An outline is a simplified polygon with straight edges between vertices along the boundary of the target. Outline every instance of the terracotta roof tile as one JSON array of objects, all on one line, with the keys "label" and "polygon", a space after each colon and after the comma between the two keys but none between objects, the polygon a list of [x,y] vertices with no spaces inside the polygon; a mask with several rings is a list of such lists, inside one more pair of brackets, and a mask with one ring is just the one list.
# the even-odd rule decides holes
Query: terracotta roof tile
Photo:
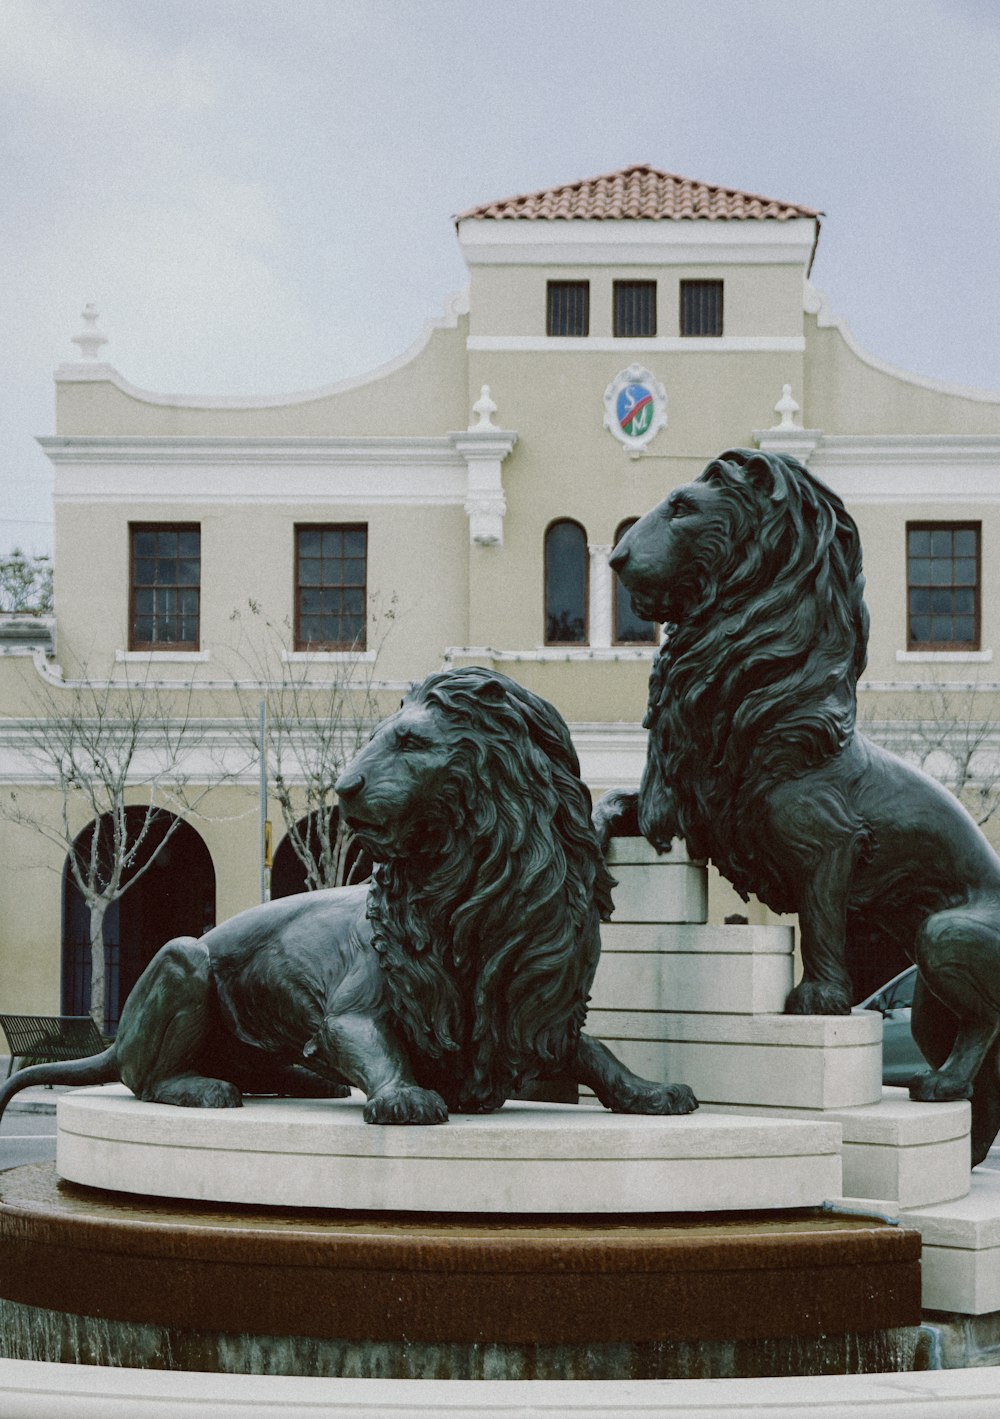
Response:
[{"label": "terracotta roof tile", "polygon": [[503,199],[464,211],[455,217],[456,223],[466,219],[587,220],[643,219],[648,220],[789,220],[799,218],[819,218],[823,213],[810,208],[670,174],[643,164],[553,189]]}]

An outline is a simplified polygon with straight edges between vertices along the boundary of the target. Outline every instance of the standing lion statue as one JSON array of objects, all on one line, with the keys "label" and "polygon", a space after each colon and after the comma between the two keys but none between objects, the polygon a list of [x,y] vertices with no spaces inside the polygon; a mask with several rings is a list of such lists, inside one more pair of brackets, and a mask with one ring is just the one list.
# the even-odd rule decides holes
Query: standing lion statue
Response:
[{"label": "standing lion statue", "polygon": [[600,949],[599,920],[610,915],[612,886],[591,821],[591,804],[566,725],[552,706],[501,675],[474,668],[433,674],[409,692],[399,711],[384,722],[336,785],[341,814],[379,866],[371,884],[302,894],[256,907],[211,930],[202,939],[178,938],[161,948],[127,999],[114,1046],[92,1059],[24,1068],[0,1088],[0,1115],[15,1091],[36,1083],[84,1084],[122,1080],[141,1100],[216,1109],[240,1106],[243,1091],[342,1096],[352,1084],[367,1094],[363,1117],[368,1123],[437,1124],[455,1112],[490,1112],[530,1082],[562,1075],[590,1087],[605,1106],[624,1113],[683,1114],[698,1107],[688,1087],[641,1080],[581,1029]]},{"label": "standing lion statue", "polygon": [[640,790],[607,794],[594,809],[599,837],[640,832],[662,852],[679,836],[694,857],[709,858],[744,897],[752,892],[774,910],[799,915],[803,976],[786,1001],[788,1013],[848,1013],[853,991],[847,963],[890,943],[918,965],[912,1031],[932,1070],[911,1081],[910,1096],[924,1100],[973,1099],[973,1161],[982,1161],[1000,1126],[1000,860],[962,805],[935,780],[869,741],[856,728],[856,683],[865,665],[868,626],[859,532],[839,498],[793,458],[733,449],[709,464],[697,481],[679,488],[626,532],[610,558],[639,616],[667,623],[667,636],[652,668],[647,716],[648,754]]}]

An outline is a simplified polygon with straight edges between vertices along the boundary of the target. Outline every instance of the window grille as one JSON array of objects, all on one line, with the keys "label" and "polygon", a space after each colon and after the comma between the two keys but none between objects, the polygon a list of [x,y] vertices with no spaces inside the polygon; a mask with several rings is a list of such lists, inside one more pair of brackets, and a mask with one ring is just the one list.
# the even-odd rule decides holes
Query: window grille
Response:
[{"label": "window grille", "polygon": [[589,311],[590,283],[586,281],[548,281],[547,289],[546,333],[550,336],[585,337],[589,332]]},{"label": "window grille", "polygon": [[907,527],[907,577],[908,645],[909,649],[964,650],[978,649],[980,644],[980,523],[909,523]]},{"label": "window grille", "polygon": [[131,650],[198,650],[200,627],[200,527],[195,524],[132,524],[130,528],[131,548],[129,646]]},{"label": "window grille", "polygon": [[313,525],[296,526],[296,591],[295,642],[297,650],[364,650],[366,645],[367,525]]},{"label": "window grille", "polygon": [[653,281],[614,281],[613,286],[613,332],[615,337],[654,337],[657,331],[656,310],[657,283]]},{"label": "window grille", "polygon": [[719,280],[682,280],[680,284],[680,335],[694,337],[717,337],[723,334],[723,282]]}]

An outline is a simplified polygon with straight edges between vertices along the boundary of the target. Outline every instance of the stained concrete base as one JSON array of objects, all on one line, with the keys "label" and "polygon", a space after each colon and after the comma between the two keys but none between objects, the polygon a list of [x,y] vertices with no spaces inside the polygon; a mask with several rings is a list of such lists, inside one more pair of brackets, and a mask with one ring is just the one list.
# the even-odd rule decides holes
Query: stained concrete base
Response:
[{"label": "stained concrete base", "polygon": [[695,1212],[810,1207],[842,1193],[839,1126],[835,1123],[695,1114],[680,1118],[610,1114],[599,1107],[512,1103],[493,1116],[455,1116],[444,1126],[416,1128],[367,1126],[362,1120],[362,1096],[341,1100],[247,1099],[242,1110],[198,1110],[141,1103],[120,1085],[74,1091],[59,1102],[57,1164],[60,1177],[88,1186],[143,1195],[259,1205],[478,1213],[578,1213]]}]

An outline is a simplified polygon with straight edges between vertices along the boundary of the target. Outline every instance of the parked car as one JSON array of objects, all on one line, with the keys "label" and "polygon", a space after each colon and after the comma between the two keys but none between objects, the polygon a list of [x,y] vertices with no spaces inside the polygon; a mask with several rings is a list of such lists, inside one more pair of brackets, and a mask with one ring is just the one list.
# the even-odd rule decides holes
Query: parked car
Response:
[{"label": "parked car", "polygon": [[928,1065],[916,1044],[911,1031],[911,1014],[917,966],[910,966],[862,1002],[854,1007],[854,1011],[875,1010],[883,1015],[883,1037],[882,1076],[884,1084],[905,1087],[915,1075],[928,1072]]}]

